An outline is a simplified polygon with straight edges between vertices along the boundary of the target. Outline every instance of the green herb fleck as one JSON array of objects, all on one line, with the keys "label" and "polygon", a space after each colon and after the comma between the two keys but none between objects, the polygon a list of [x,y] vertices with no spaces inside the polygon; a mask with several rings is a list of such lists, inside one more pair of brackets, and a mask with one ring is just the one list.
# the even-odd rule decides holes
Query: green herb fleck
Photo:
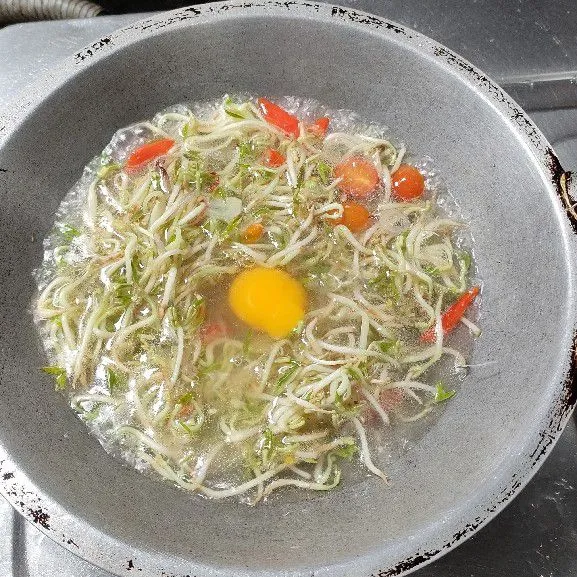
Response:
[{"label": "green herb fleck", "polygon": [[361,369],[357,367],[347,367],[346,370],[347,373],[350,378],[356,381],[362,381],[366,380],[366,377]]},{"label": "green herb fleck", "polygon": [[204,318],[204,298],[196,294],[195,298],[185,310],[178,307],[170,307],[171,313],[175,326],[180,326],[189,329],[193,329],[201,324]]},{"label": "green herb fleck", "polygon": [[261,448],[263,450],[268,450],[272,449],[273,446],[275,441],[275,437],[271,429],[268,428],[264,430],[262,439]]},{"label": "green herb fleck", "polygon": [[461,250],[456,253],[457,258],[460,264],[461,270],[465,276],[469,271],[471,266],[472,260],[471,254],[465,250]]},{"label": "green herb fleck", "polygon": [[194,394],[192,391],[188,391],[178,398],[177,403],[178,404],[184,406],[191,404],[191,403],[194,398]]},{"label": "green herb fleck", "polygon": [[242,353],[243,357],[248,358],[250,353],[250,347],[254,336],[252,331],[251,330],[247,330],[243,339],[242,348]]},{"label": "green herb fleck", "polygon": [[297,189],[301,189],[303,187],[305,171],[305,167],[303,164],[299,170],[297,177],[296,187]]},{"label": "green herb fleck", "polygon": [[317,173],[321,181],[324,185],[328,185],[330,181],[332,174],[332,167],[328,164],[322,161],[317,164]]},{"label": "green herb fleck", "polygon": [[127,307],[132,301],[132,286],[126,283],[120,283],[115,288],[115,298],[121,306]]},{"label": "green herb fleck", "polygon": [[81,231],[79,229],[68,224],[64,224],[59,227],[59,231],[63,238],[67,242],[71,242],[75,238],[81,235]]},{"label": "green herb fleck", "polygon": [[226,97],[223,104],[224,109],[227,114],[232,117],[238,119],[246,119],[239,107],[230,97]]},{"label": "green herb fleck", "polygon": [[214,363],[204,364],[198,367],[197,372],[198,377],[201,378],[207,376],[212,373],[222,368],[222,363],[218,362],[212,362]]},{"label": "green herb fleck", "polygon": [[98,179],[103,179],[107,177],[111,174],[118,171],[123,167],[119,163],[115,163],[111,162],[111,163],[104,165],[98,170],[97,175]]},{"label": "green herb fleck", "polygon": [[339,447],[331,452],[339,457],[350,460],[353,456],[357,453],[358,449],[354,441],[349,444]]},{"label": "green herb fleck", "polygon": [[177,421],[179,425],[187,434],[192,435],[194,434],[191,428],[187,425],[181,420],[179,420]]},{"label": "green herb fleck", "polygon": [[150,175],[151,181],[151,183],[153,190],[160,190],[161,188],[160,180],[160,176],[158,172],[154,172]]},{"label": "green herb fleck", "polygon": [[216,197],[220,198],[225,199],[229,196],[229,192],[226,188],[221,186],[218,186],[213,189],[212,194]]},{"label": "green herb fleck", "polygon": [[[254,148],[253,144],[249,141],[243,141],[238,144],[239,158],[243,160],[250,156],[254,153]],[[251,166],[247,164],[240,164],[239,167],[247,169]]]},{"label": "green herb fleck", "polygon": [[239,214],[228,224],[220,234],[222,240],[229,238],[238,227],[242,219],[243,215]]},{"label": "green herb fleck", "polygon": [[298,338],[301,334],[304,328],[305,324],[303,320],[301,320],[291,331],[289,335],[289,338]]},{"label": "green herb fleck", "polygon": [[89,411],[81,412],[81,417],[86,421],[94,421],[99,415],[100,414],[102,405],[100,404],[95,404],[94,408],[93,409]]},{"label": "green herb fleck", "polygon": [[436,390],[434,400],[437,404],[438,403],[442,402],[451,398],[456,394],[456,390],[446,390],[443,385],[442,381],[438,381],[435,386]]},{"label": "green herb fleck", "polygon": [[332,268],[330,263],[321,261],[314,264],[309,267],[308,271],[310,275],[320,275],[328,273]]},{"label": "green herb fleck", "polygon": [[265,216],[270,214],[272,210],[268,207],[264,206],[253,211],[251,215],[255,218]]},{"label": "green herb fleck", "polygon": [[279,370],[280,376],[277,381],[276,386],[277,390],[282,390],[291,380],[297,371],[300,367],[300,364],[294,360],[291,360],[288,364],[284,366]]},{"label": "green herb fleck", "polygon": [[397,247],[398,251],[401,252],[406,248],[406,240],[409,234],[410,230],[406,230],[401,233],[395,237],[394,242],[395,247]]},{"label": "green herb fleck", "polygon": [[382,340],[377,342],[377,346],[379,347],[380,351],[389,356],[394,357],[398,356],[400,349],[401,344],[399,340],[394,340]]},{"label": "green herb fleck", "polygon": [[107,367],[107,382],[108,388],[111,393],[124,388],[127,384],[127,380],[124,375],[120,375],[111,369]]},{"label": "green herb fleck", "polygon": [[428,265],[424,265],[422,270],[430,276],[435,277],[440,275],[442,271],[437,267],[432,266]]},{"label": "green herb fleck", "polygon": [[67,380],[67,375],[65,369],[57,366],[46,366],[41,369],[46,373],[55,376],[56,386],[55,385],[56,390],[62,390],[66,388]]},{"label": "green herb fleck", "polygon": [[259,444],[259,449],[263,462],[270,461],[274,454],[277,450],[283,447],[281,439],[276,435],[272,432],[270,428],[266,428],[263,432]]},{"label": "green herb fleck", "polygon": [[381,272],[377,277],[369,281],[368,284],[385,296],[392,298],[399,298],[399,291],[395,281],[395,273],[387,269]]}]

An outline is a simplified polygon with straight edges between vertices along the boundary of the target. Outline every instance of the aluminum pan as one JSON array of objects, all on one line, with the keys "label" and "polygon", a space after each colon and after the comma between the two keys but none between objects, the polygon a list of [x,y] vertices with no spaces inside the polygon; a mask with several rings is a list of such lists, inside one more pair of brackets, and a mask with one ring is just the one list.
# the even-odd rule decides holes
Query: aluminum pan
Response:
[{"label": "aluminum pan", "polygon": [[[1,245],[5,247],[0,276],[1,313],[0,398],[3,492],[19,510],[51,536],[88,560],[120,575],[133,570],[143,575],[392,575],[411,570],[448,550],[494,516],[526,482],[556,441],[573,406],[572,349],[575,318],[575,271],[571,253],[570,226],[558,197],[562,172],[547,142],[515,103],[479,71],[449,51],[409,29],[366,14],[322,4],[263,2],[216,4],[176,11],[143,21],[96,42],[42,81],[0,124]],[[414,151],[433,154],[473,226],[478,263],[486,282],[483,301],[485,336],[479,341],[472,361],[475,365],[463,391],[430,434],[390,474],[399,481],[386,493],[373,480],[299,504],[270,503],[255,510],[201,501],[139,475],[107,457],[34,370],[40,363],[31,325],[20,320],[31,295],[30,270],[40,257],[39,246],[29,242],[30,231],[40,238],[49,227],[58,200],[77,175],[85,159],[100,149],[113,129],[175,101],[218,94],[231,89],[232,80],[241,88],[265,94],[298,93],[365,113],[396,128]],[[120,87],[105,107],[95,105],[94,88],[114,84]],[[246,36],[260,39],[248,60],[243,40]],[[165,58],[176,53],[189,60],[183,64]],[[324,78],[318,87],[310,79]],[[418,91],[410,80],[418,77]]]}]

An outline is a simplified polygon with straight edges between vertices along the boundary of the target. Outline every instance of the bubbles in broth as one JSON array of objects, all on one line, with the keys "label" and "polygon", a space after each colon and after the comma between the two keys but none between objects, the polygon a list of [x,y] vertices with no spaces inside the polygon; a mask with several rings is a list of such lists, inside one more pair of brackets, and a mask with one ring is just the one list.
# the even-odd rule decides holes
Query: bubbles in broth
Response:
[{"label": "bubbles in broth", "polygon": [[290,97],[277,102],[228,96],[215,102],[174,106],[148,121],[120,130],[62,202],[37,275],[39,294],[34,311],[51,365],[44,367],[106,450],[144,471],[154,472],[181,487],[211,498],[237,497],[252,504],[285,487],[296,487],[290,498],[376,475],[386,481],[386,467],[424,434],[455,391],[478,327],[463,316],[479,292],[471,279],[471,243],[454,203],[429,159],[412,158],[401,144],[390,141],[385,128],[362,121],[351,111],[329,110],[317,102]]}]

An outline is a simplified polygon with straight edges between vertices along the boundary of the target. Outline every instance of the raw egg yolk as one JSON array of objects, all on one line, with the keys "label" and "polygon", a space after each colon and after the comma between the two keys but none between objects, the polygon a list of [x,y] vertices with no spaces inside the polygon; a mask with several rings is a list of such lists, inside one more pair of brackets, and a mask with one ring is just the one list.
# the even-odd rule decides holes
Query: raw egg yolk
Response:
[{"label": "raw egg yolk", "polygon": [[264,331],[273,338],[282,338],[288,335],[304,317],[306,301],[306,294],[302,285],[285,271],[278,269],[272,269],[260,267],[245,270],[237,275],[231,284],[228,295],[228,299],[232,310],[237,317],[253,328]]}]

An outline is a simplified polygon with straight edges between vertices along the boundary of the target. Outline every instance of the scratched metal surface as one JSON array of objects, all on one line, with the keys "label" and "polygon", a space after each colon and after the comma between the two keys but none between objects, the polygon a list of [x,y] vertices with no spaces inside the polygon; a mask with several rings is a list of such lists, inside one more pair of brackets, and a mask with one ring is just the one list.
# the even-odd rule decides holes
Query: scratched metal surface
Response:
[{"label": "scratched metal surface", "polygon": [[[553,20],[550,13],[533,14],[536,2],[509,3],[507,20],[502,12],[493,10],[487,17],[482,39],[478,31],[483,11],[489,7],[484,0],[466,0],[470,15],[466,29],[462,20],[449,18],[451,1],[435,2],[436,10],[426,9],[417,13],[406,8],[412,4],[398,1],[377,4],[374,0],[353,1],[356,7],[373,11],[418,29],[460,52],[501,81],[526,108],[555,147],[565,168],[577,170],[577,89],[572,80],[577,69],[577,16],[568,2],[557,2],[554,10],[575,24],[575,31]],[[577,577],[577,422],[572,419],[554,451],[529,485],[495,520],[468,541],[438,561],[417,572],[420,577]],[[66,55],[97,37],[137,19],[133,14],[92,20],[17,25],[0,30],[0,107],[40,73]],[[13,511],[8,504],[0,499],[0,577],[110,577],[107,573],[89,565],[51,541]],[[519,32],[530,35],[532,41],[520,47]],[[507,26],[512,32],[510,48],[504,45],[507,30]],[[526,46],[530,45],[540,47],[541,54]],[[459,9],[466,10],[463,1]]]}]

